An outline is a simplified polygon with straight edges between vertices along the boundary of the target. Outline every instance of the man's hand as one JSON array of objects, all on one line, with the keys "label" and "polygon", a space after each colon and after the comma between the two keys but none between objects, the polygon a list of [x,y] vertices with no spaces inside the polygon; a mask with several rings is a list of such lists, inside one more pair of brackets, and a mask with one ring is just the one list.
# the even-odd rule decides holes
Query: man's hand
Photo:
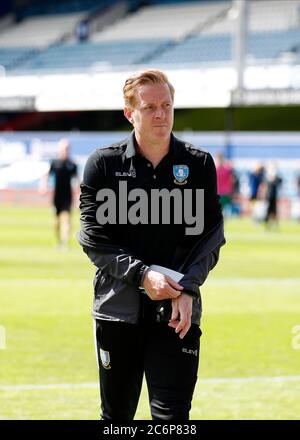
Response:
[{"label": "man's hand", "polygon": [[47,195],[48,191],[47,188],[40,187],[38,190],[38,193],[42,196],[43,196]]},{"label": "man's hand", "polygon": [[192,308],[192,304],[193,300],[192,296],[185,293],[182,293],[178,298],[172,299],[172,315],[168,325],[173,328],[174,328],[176,333],[179,333],[179,336],[182,340],[187,333],[191,325]]},{"label": "man's hand", "polygon": [[173,299],[178,297],[181,293],[183,287],[173,280],[168,276],[152,270],[148,269],[144,278],[143,287],[150,298],[155,301],[167,299]]},{"label": "man's hand", "polygon": [[40,195],[45,196],[47,194],[48,190],[48,180],[49,176],[50,175],[46,174],[44,175],[43,175],[40,181],[38,191]]}]

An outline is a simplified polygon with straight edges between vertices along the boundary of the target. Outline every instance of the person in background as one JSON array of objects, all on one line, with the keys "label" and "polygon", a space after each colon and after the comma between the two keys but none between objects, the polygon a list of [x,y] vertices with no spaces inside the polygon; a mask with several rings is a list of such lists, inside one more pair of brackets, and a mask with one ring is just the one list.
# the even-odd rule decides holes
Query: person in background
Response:
[{"label": "person in background", "polygon": [[241,207],[240,192],[240,179],[238,174],[236,170],[234,168],[233,171],[233,189],[231,205],[231,215],[234,216],[240,216],[242,211]]},{"label": "person in background", "polygon": [[264,221],[266,214],[266,209],[267,203],[264,197],[265,187],[264,189],[265,173],[265,168],[261,162],[257,162],[249,173],[248,176],[249,191],[248,206],[249,215],[251,215],[256,224]]},{"label": "person in background", "polygon": [[295,202],[295,212],[294,216],[299,222],[300,220],[300,170],[296,176],[296,184],[297,196],[298,196],[296,201]]},{"label": "person in background", "polygon": [[267,172],[264,191],[264,197],[267,203],[265,219],[264,219],[266,227],[270,227],[272,224],[278,226],[278,206],[279,190],[282,184],[282,178],[278,174],[277,170],[275,166],[270,166]]},{"label": "person in background", "polygon": [[253,171],[249,173],[249,183],[250,191],[249,200],[252,201],[256,201],[258,197],[259,189],[260,186],[264,180],[265,176],[265,170],[264,166],[260,163],[257,163],[254,168]]},{"label": "person in background", "polygon": [[82,43],[87,41],[89,38],[89,21],[86,19],[84,19],[77,23],[77,24],[75,28],[75,35],[78,41],[78,42]]},{"label": "person in background", "polygon": [[234,191],[234,173],[233,168],[230,162],[226,161],[224,156],[222,152],[218,152],[216,156],[216,163],[217,183],[218,193],[220,197],[220,200],[224,215],[230,213],[231,209],[232,198]]},{"label": "person in background", "polygon": [[[41,191],[44,195],[47,191],[49,179],[50,175],[54,177],[54,182],[53,203],[56,213],[55,230],[57,239],[59,246],[66,248],[68,247],[70,238],[71,224],[72,192],[72,178],[77,178],[78,174],[77,169],[77,165],[70,159],[70,144],[68,139],[61,139],[59,142],[59,147],[58,158],[51,162],[49,171],[43,179],[41,185]],[[79,186],[79,181],[77,181],[77,185]]]}]

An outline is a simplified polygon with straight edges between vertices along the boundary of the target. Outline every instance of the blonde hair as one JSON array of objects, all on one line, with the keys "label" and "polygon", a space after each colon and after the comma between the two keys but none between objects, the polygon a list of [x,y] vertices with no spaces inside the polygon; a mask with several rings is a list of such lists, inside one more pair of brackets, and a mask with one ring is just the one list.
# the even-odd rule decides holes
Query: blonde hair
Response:
[{"label": "blonde hair", "polygon": [[128,108],[129,107],[133,108],[135,104],[135,92],[138,86],[146,84],[167,84],[169,88],[171,95],[173,101],[174,97],[175,90],[173,86],[169,81],[166,75],[162,71],[152,69],[154,70],[148,70],[140,72],[134,74],[126,80],[123,89],[123,93],[125,104]]}]

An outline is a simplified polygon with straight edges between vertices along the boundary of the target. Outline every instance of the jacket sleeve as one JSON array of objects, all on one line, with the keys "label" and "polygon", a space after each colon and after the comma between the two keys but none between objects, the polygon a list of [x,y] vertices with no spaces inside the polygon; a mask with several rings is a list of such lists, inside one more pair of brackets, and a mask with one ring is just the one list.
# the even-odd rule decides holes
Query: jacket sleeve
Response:
[{"label": "jacket sleeve", "polygon": [[180,282],[180,284],[184,287],[184,291],[192,296],[197,297],[199,296],[199,288],[205,281],[208,276],[209,272],[214,268],[217,263],[219,259],[219,254],[220,248],[224,242],[215,249],[205,256],[190,265],[187,272],[184,276]]},{"label": "jacket sleeve", "polygon": [[118,243],[114,242],[106,227],[97,222],[96,214],[98,207],[98,203],[96,199],[97,192],[102,188],[105,183],[105,163],[101,154],[96,150],[88,159],[84,171],[83,180],[81,184],[80,207],[80,230],[78,234],[78,240],[84,251],[96,267],[115,278],[123,280],[140,288],[145,271],[148,267],[131,253],[129,249],[122,248]]},{"label": "jacket sleeve", "polygon": [[186,293],[199,297],[199,288],[205,281],[210,271],[214,268],[218,261],[221,246],[225,244],[223,216],[218,194],[217,193],[217,180],[215,164],[211,155],[207,154],[204,164],[205,179],[204,196],[204,229],[196,245],[186,259],[183,270],[184,276],[180,282],[184,288]]}]

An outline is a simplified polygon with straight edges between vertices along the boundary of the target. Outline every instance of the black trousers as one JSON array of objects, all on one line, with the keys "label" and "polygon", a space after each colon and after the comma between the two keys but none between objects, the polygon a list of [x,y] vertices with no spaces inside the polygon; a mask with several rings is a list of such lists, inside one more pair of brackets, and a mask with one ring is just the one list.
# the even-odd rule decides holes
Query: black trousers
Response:
[{"label": "black trousers", "polygon": [[145,322],[137,325],[101,320],[95,320],[95,341],[99,368],[101,407],[101,419],[106,420],[132,420],[135,414],[141,391],[143,376],[145,374],[148,390],[152,419],[157,420],[188,420],[194,390],[197,379],[201,330],[197,325],[193,324],[184,338],[180,339],[173,328],[168,327],[167,323]]},{"label": "black trousers", "polygon": [[56,210],[56,215],[58,215],[63,211],[71,212],[72,200],[72,198],[70,197],[55,197],[53,201],[54,206]]}]

